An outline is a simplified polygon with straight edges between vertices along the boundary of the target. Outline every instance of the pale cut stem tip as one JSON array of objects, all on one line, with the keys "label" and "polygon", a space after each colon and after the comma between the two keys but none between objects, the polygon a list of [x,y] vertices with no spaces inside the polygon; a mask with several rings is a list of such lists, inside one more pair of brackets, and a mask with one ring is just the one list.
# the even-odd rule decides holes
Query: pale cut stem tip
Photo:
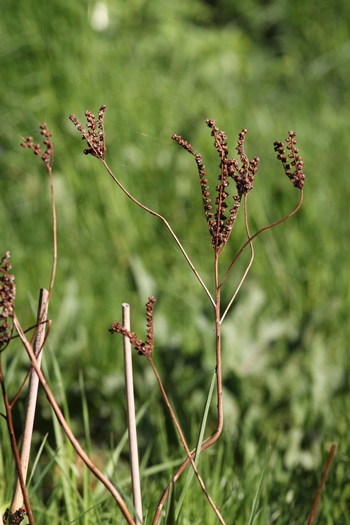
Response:
[{"label": "pale cut stem tip", "polygon": [[[123,339],[124,355],[124,365],[126,392],[126,398],[129,440],[131,471],[133,499],[135,510],[135,520],[137,525],[142,525],[142,502],[138,451],[137,436],[133,380],[132,357],[132,349],[130,341],[128,337],[124,335]],[[126,303],[122,303],[122,319],[123,327],[127,329],[130,333],[130,306]]]}]

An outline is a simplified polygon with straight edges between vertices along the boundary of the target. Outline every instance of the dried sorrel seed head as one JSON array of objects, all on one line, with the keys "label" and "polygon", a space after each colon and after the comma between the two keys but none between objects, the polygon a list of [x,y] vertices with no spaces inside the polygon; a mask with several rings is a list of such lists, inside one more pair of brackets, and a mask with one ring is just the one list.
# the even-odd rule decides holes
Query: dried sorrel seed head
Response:
[{"label": "dried sorrel seed head", "polygon": [[25,507],[20,507],[19,509],[12,513],[11,513],[10,509],[6,509],[6,510],[3,517],[3,523],[9,523],[12,525],[20,525],[23,520],[27,514]]},{"label": "dried sorrel seed head", "polygon": [[147,357],[151,357],[153,353],[154,349],[154,338],[153,317],[154,305],[156,300],[152,295],[148,301],[146,305],[147,335],[145,342],[137,338],[137,335],[133,332],[131,332],[124,327],[122,325],[120,322],[113,322],[109,331],[112,333],[119,333],[128,338],[135,349],[139,355],[143,355]]},{"label": "dried sorrel seed head", "polygon": [[85,113],[87,121],[86,127],[88,131],[82,126],[77,118],[74,114],[70,115],[69,118],[81,134],[82,135],[82,139],[86,141],[89,147],[83,150],[86,155],[90,154],[104,160],[106,151],[104,129],[104,116],[106,108],[106,105],[102,105],[99,110],[97,119],[95,116],[89,109]]},{"label": "dried sorrel seed head", "polygon": [[15,277],[7,272],[11,269],[11,265],[9,262],[10,253],[6,252],[5,256],[1,258],[0,267],[0,352],[4,350],[11,340],[14,326],[13,324],[14,312],[14,304],[16,292],[15,284],[14,283]]},{"label": "dried sorrel seed head", "polygon": [[[215,201],[216,207],[214,212],[213,209],[208,181],[205,167],[202,162],[202,158],[199,153],[195,153],[191,145],[180,136],[176,135],[172,137],[179,145],[194,156],[199,174],[200,180],[204,211],[215,252],[221,251],[226,244],[233,228],[238,212],[242,197],[248,194],[253,187],[254,182],[254,178],[258,168],[259,158],[257,157],[249,161],[244,152],[244,142],[247,131],[245,128],[239,135],[237,150],[239,154],[240,164],[237,159],[232,158],[228,158],[227,136],[224,131],[220,131],[213,119],[207,119],[206,124],[211,130],[211,134],[214,138],[214,146],[217,151],[220,158],[220,173],[218,178],[219,182],[215,188],[217,193]],[[235,183],[237,194],[232,196],[233,200],[231,207],[226,201],[229,196],[229,190],[230,179],[233,179]]]},{"label": "dried sorrel seed head", "polygon": [[40,144],[34,144],[33,137],[30,136],[22,141],[21,146],[24,148],[28,147],[33,151],[35,155],[40,156],[41,158],[47,166],[51,167],[53,162],[53,152],[52,133],[47,128],[46,122],[40,125],[40,132],[44,137],[43,143],[45,147],[45,151],[42,153]]},{"label": "dried sorrel seed head", "polygon": [[119,333],[127,337],[138,352],[140,354],[144,353],[142,352],[144,345],[145,344],[141,341],[143,340],[138,339],[136,334],[123,327],[122,323],[118,322],[113,322],[109,331],[112,333]]},{"label": "dried sorrel seed head", "polygon": [[286,140],[287,144],[287,149],[290,152],[286,155],[284,142],[276,141],[274,143],[274,149],[277,153],[277,159],[281,161],[284,168],[285,173],[291,181],[293,185],[301,190],[303,187],[305,179],[305,175],[303,173],[303,169],[304,163],[301,156],[299,154],[299,150],[296,145],[297,145],[296,136],[295,132],[289,130]]},{"label": "dried sorrel seed head", "polygon": [[146,343],[146,347],[150,349],[152,354],[154,347],[154,332],[153,319],[154,305],[156,301],[156,299],[152,296],[151,296],[146,304],[146,310],[147,328],[146,332],[147,334]]}]

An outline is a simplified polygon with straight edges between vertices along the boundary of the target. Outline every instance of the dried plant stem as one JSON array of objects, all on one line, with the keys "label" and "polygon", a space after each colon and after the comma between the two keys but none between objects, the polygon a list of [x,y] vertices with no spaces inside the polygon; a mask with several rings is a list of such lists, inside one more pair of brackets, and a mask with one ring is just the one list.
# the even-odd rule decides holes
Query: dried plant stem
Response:
[{"label": "dried plant stem", "polygon": [[[201,452],[213,445],[217,441],[221,434],[223,427],[222,389],[222,368],[221,345],[221,324],[238,292],[250,268],[254,258],[254,250],[252,240],[265,230],[276,226],[296,213],[301,206],[303,194],[301,189],[299,202],[297,206],[292,212],[282,219],[261,229],[252,236],[250,236],[247,211],[247,198],[245,195],[244,204],[244,214],[245,226],[248,239],[239,252],[226,273],[223,280],[219,284],[219,256],[221,252],[216,252],[214,266],[216,293],[215,307],[216,359],[217,389],[217,427],[213,434],[204,441],[201,448]],[[220,308],[221,304],[220,291],[222,286],[229,274],[234,264],[243,251],[250,244],[251,252],[251,256],[250,261],[234,294],[223,314],[221,318]],[[196,449],[194,449],[191,454],[182,464],[173,477],[171,483],[175,483],[189,463],[190,459],[194,456]],[[163,494],[158,506],[163,506],[169,493],[170,485],[168,485]]]},{"label": "dried plant stem", "polygon": [[129,525],[136,525],[123,499],[113,484],[109,481],[89,458],[72,432],[61,411],[50,388],[47,383],[44,375],[38,365],[32,346],[26,337],[16,315],[14,315],[14,323],[19,336],[27,352],[33,367],[45,392],[49,402],[57,418],[69,440],[77,453],[96,478],[100,480],[101,482],[111,494],[114,498]]},{"label": "dried plant stem", "polygon": [[194,456],[195,450],[191,452],[190,451],[180,426],[178,422],[169,400],[160,377],[151,356],[147,356],[147,358],[150,363],[157,380],[161,392],[170,414],[180,438],[180,440],[184,448],[187,455],[186,464],[178,476],[174,475],[166,490],[167,491],[163,502],[163,497],[158,504],[157,509],[152,522],[152,525],[156,525],[159,521],[162,510],[170,489],[170,487],[174,485],[180,475],[189,463],[190,463],[201,487],[221,524],[225,525],[225,521],[221,515],[218,508],[210,496],[207,490],[203,480],[200,475],[194,460]]},{"label": "dried plant stem", "polygon": [[[252,265],[254,258],[254,249],[252,241],[250,235],[248,223],[247,202],[247,194],[244,197],[244,219],[245,227],[251,251],[251,256],[249,262],[237,287],[224,312],[221,317],[220,323],[221,325],[226,316],[240,289]],[[223,280],[219,286],[222,287],[224,281]]]},{"label": "dried plant stem", "polygon": [[50,299],[54,284],[55,280],[56,273],[58,252],[57,243],[57,227],[56,208],[55,203],[54,188],[52,170],[52,164],[46,167],[48,169],[50,184],[51,205],[52,209],[52,216],[53,224],[52,222],[53,236],[53,259],[51,277],[48,301]]},{"label": "dried plant stem", "polygon": [[259,235],[265,231],[269,229],[273,228],[285,221],[294,215],[300,208],[302,204],[303,200],[303,189],[300,189],[299,201],[295,209],[281,219],[266,226],[262,228],[252,235],[241,248],[231,263],[221,283],[221,287],[223,285],[237,260],[248,245],[250,245],[252,240],[253,240]]},{"label": "dried plant stem", "polygon": [[315,518],[320,499],[322,491],[326,482],[332,461],[336,452],[337,444],[333,443],[327,459],[326,465],[324,470],[322,474],[321,480],[317,491],[313,505],[308,522],[308,525],[313,525]]},{"label": "dried plant stem", "polygon": [[[123,338],[124,356],[124,365],[126,392],[127,417],[128,425],[129,443],[131,470],[132,487],[134,507],[135,507],[135,521],[138,525],[142,525],[142,515],[143,517],[142,507],[141,490],[139,464],[135,409],[133,380],[132,357],[132,349],[130,340],[125,334]],[[122,321],[125,328],[130,331],[130,306],[126,303],[122,303]]]},{"label": "dried plant stem", "polygon": [[[200,180],[204,210],[214,250],[214,265],[215,299],[211,294],[187,254],[181,243],[165,218],[140,202],[126,189],[112,172],[105,160],[106,149],[103,123],[106,106],[101,105],[97,119],[90,110],[86,111],[87,123],[87,132],[73,113],[69,117],[89,146],[84,152],[98,158],[114,181],[131,201],[145,211],[161,220],[167,228],[208,297],[214,309],[215,319],[216,386],[217,392],[217,428],[199,447],[201,452],[213,445],[222,433],[223,424],[221,335],[221,325],[246,277],[254,258],[253,239],[265,231],[278,225],[296,213],[302,204],[304,179],[303,168],[304,164],[297,148],[296,134],[292,131],[288,132],[286,150],[283,142],[275,141],[274,146],[278,160],[282,163],[285,173],[300,193],[299,203],[293,211],[281,219],[262,228],[251,237],[249,230],[247,214],[247,195],[253,189],[255,176],[258,170],[259,157],[249,160],[244,150],[245,137],[247,133],[246,128],[240,132],[236,149],[240,159],[228,158],[227,138],[225,132],[219,130],[214,120],[207,118],[206,122],[214,139],[214,146],[220,156],[220,168],[219,183],[215,188],[216,192],[215,207],[213,205],[206,169],[203,163],[201,154],[195,152],[191,145],[180,136],[174,134],[172,139],[193,156],[196,162]],[[188,465],[191,465],[203,490],[214,509],[221,523],[224,523],[218,510],[210,498],[198,472],[195,462],[196,449],[189,451],[186,441],[170,404],[162,383],[152,359],[154,345],[153,322],[152,318],[154,298],[152,296],[147,304],[147,340],[143,342],[126,327],[114,322],[110,331],[120,333],[133,342],[137,351],[148,359],[156,376],[162,394],[174,423],[187,456],[172,478],[170,484],[166,487],[160,500],[153,521],[154,525],[159,521],[162,510],[171,488]],[[230,264],[222,280],[219,279],[219,258],[230,237],[242,199],[244,199],[244,217],[247,240]],[[237,260],[249,244],[251,251],[251,256],[247,267],[236,289],[222,315],[221,312],[221,290]],[[227,190],[231,179],[235,182],[237,194],[233,196],[233,205],[229,206],[227,199],[231,192]]]},{"label": "dried plant stem", "polygon": [[[30,525],[35,525],[33,514],[32,512],[28,495],[23,477],[21,466],[21,462],[14,430],[12,416],[12,405],[10,405],[7,395],[3,377],[1,367],[0,368],[0,379],[2,392],[6,413],[6,421],[8,429],[10,440],[12,450],[16,465],[18,478],[22,491],[23,498],[28,519]],[[11,516],[9,516],[9,522],[11,525]]]},{"label": "dried plant stem", "polygon": [[[21,461],[21,468],[24,484],[26,481],[30,452],[36,406],[39,381],[38,376],[32,368],[30,376],[25,414],[25,418],[20,457]],[[47,316],[49,292],[45,289],[41,289],[39,298],[37,320],[38,326],[33,348],[38,367],[42,366],[41,365],[42,354],[41,350],[45,339],[45,325],[41,323],[46,321]],[[19,478],[17,480],[10,508],[11,515],[22,506],[23,498],[21,484]]]},{"label": "dried plant stem", "polygon": [[[202,443],[201,452],[212,446],[220,437],[223,427],[222,383],[222,370],[221,347],[221,333],[220,312],[221,300],[220,293],[221,289],[219,285],[219,253],[215,251],[215,259],[214,266],[216,293],[215,302],[215,325],[216,369],[217,410],[217,427],[213,433]],[[154,525],[158,522],[163,507],[169,494],[171,488],[177,481],[189,464],[195,465],[194,462],[194,457],[196,453],[196,448],[190,452],[186,449],[187,457],[172,477],[170,484],[166,487],[158,504],[155,516],[152,523]],[[195,467],[194,465],[194,470],[196,472]]]},{"label": "dried plant stem", "polygon": [[[216,377],[217,399],[217,428],[207,439],[203,441],[201,448],[201,452],[212,446],[216,442],[220,436],[223,428],[223,415],[222,392],[222,367],[221,344],[221,324],[240,288],[250,268],[254,258],[254,251],[252,241],[250,237],[247,217],[246,198],[245,201],[245,225],[249,243],[251,248],[251,257],[247,268],[230,302],[222,316],[220,311],[221,303],[221,299],[220,294],[222,283],[219,284],[219,258],[220,252],[215,252],[215,261],[214,266],[216,293],[215,304],[215,320],[216,352]],[[171,486],[177,481],[190,462],[193,463],[196,449],[193,449],[190,453],[187,452],[188,456],[174,475],[170,483],[163,492],[161,500],[159,501],[156,514],[157,520],[154,519],[153,524],[157,523],[162,509],[169,494]]]},{"label": "dried plant stem", "polygon": [[192,262],[186,252],[180,241],[171,227],[167,220],[160,214],[151,209],[144,205],[131,195],[128,191],[120,182],[109,167],[104,159],[100,158],[100,160],[109,174],[119,187],[125,194],[133,202],[142,209],[152,215],[160,219],[165,225],[178,246],[180,250],[200,284],[205,291],[213,306],[215,307],[215,302],[212,296],[204,282],[200,276]]}]

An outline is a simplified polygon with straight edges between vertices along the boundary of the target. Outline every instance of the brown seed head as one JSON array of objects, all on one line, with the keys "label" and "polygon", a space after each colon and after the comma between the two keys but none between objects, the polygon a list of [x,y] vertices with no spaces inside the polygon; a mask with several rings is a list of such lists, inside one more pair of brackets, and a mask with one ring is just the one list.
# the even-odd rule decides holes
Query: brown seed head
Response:
[{"label": "brown seed head", "polygon": [[285,147],[284,143],[277,141],[274,142],[274,149],[277,153],[277,159],[280,160],[283,166],[285,173],[291,181],[293,185],[301,190],[304,186],[305,176],[303,172],[304,163],[301,156],[299,154],[299,150],[296,145],[297,144],[295,131],[288,131],[288,137],[286,138],[288,154],[286,154]]},{"label": "brown seed head", "polygon": [[14,283],[15,277],[9,274],[9,270],[11,269],[11,264],[9,263],[10,253],[6,252],[5,256],[1,258],[0,267],[0,352],[4,350],[11,340],[14,327],[13,323],[14,313],[14,304],[16,292],[16,288]]},{"label": "brown seed head", "polygon": [[104,160],[106,151],[104,129],[104,117],[106,109],[106,105],[102,105],[99,110],[97,119],[95,116],[89,109],[85,113],[87,122],[86,126],[88,131],[82,126],[77,118],[74,114],[70,114],[69,118],[81,134],[83,140],[87,141],[88,147],[82,151],[87,155],[90,154]]}]

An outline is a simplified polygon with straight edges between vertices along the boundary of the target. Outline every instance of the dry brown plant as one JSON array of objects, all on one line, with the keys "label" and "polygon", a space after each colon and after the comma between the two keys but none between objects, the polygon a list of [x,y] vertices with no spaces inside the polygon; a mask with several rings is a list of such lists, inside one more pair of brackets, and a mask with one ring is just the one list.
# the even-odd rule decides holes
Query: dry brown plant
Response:
[{"label": "dry brown plant", "polygon": [[[236,149],[237,157],[229,157],[226,134],[216,126],[215,120],[205,120],[214,141],[214,146],[219,158],[219,174],[215,190],[211,189],[205,166],[200,153],[196,153],[192,146],[179,135],[174,134],[172,138],[177,144],[194,157],[198,172],[204,212],[213,250],[215,292],[213,296],[166,218],[139,201],[123,186],[106,161],[106,140],[104,126],[106,106],[102,104],[96,117],[90,110],[86,111],[86,126],[82,125],[74,114],[69,117],[81,135],[86,147],[83,152],[98,159],[118,186],[133,203],[163,222],[206,294],[212,306],[215,329],[215,362],[217,410],[215,431],[202,441],[198,451],[189,447],[174,411],[154,361],[155,344],[154,321],[154,307],[157,300],[151,295],[146,305],[146,337],[142,339],[122,322],[114,322],[109,329],[111,333],[119,333],[133,345],[138,354],[145,357],[152,369],[184,450],[183,462],[172,476],[169,484],[164,489],[153,518],[153,525],[159,523],[169,493],[187,466],[191,466],[202,489],[220,523],[225,524],[219,508],[212,499],[196,465],[195,456],[215,444],[222,432],[224,422],[222,392],[222,355],[221,326],[246,277],[254,258],[253,242],[256,237],[293,216],[299,209],[303,201],[304,165],[297,146],[296,133],[289,131],[285,144],[276,140],[274,148],[285,173],[299,193],[299,199],[292,211],[285,216],[251,234],[248,221],[248,196],[253,188],[260,161],[257,156],[249,160],[245,152],[247,130],[243,129],[239,134]],[[74,435],[55,398],[40,367],[40,357],[47,338],[51,322],[47,317],[47,310],[54,285],[57,261],[57,238],[56,215],[52,170],[53,158],[52,134],[43,123],[40,128],[45,149],[34,143],[32,136],[22,140],[21,146],[32,150],[44,163],[49,175],[53,224],[53,242],[54,252],[49,290],[45,294],[46,308],[39,308],[34,336],[29,340],[15,312],[14,304],[15,296],[14,276],[10,274],[9,252],[1,259],[0,268],[0,384],[5,405],[5,414],[1,414],[6,421],[16,465],[21,498],[25,505],[16,502],[4,518],[4,523],[17,524],[27,515],[30,524],[35,525],[25,482],[27,465],[23,465],[13,429],[12,411],[30,375],[34,374],[44,390],[55,415],[79,457],[112,495],[128,524],[139,525],[142,517],[132,515],[124,499],[112,483],[96,466],[87,455]],[[29,357],[30,368],[14,398],[10,401],[7,396],[6,383],[1,364],[2,354],[14,337],[19,337]],[[222,269],[220,257],[230,240],[239,212],[242,207],[246,240],[226,268]],[[247,248],[251,251],[249,261],[233,294],[226,304],[222,304],[221,292],[238,259]],[[315,515],[320,493],[325,481],[324,475],[317,495],[310,520]],[[326,463],[328,473],[333,454]]]}]

